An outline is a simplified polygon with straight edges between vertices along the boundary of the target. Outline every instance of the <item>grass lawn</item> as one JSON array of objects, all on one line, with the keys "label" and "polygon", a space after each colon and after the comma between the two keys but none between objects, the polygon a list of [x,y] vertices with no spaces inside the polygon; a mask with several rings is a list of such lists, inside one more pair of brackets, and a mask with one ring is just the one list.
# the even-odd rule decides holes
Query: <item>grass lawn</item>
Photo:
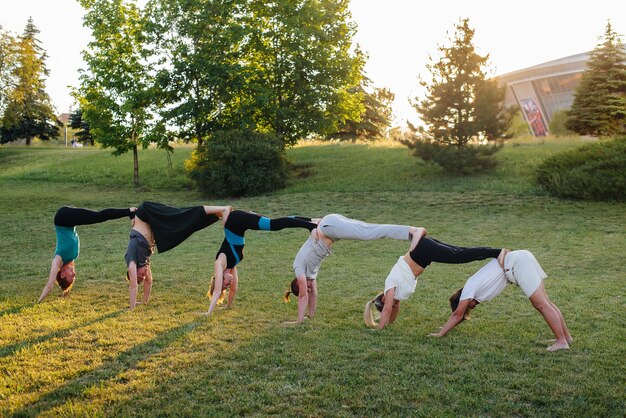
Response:
[{"label": "grass lawn", "polygon": [[[302,144],[288,153],[303,174],[280,193],[252,198],[208,201],[193,191],[182,170],[190,148],[176,149],[171,170],[163,151],[140,151],[141,188],[132,188],[132,156],[112,157],[107,150],[39,147],[0,147],[0,225],[2,257],[0,261],[0,416],[219,416],[250,415],[325,416],[625,416],[626,412],[626,267],[626,204],[558,200],[543,194],[532,182],[534,168],[547,156],[583,144],[572,140],[524,141],[509,144],[497,155],[501,165],[491,174],[467,178],[445,176],[438,167],[416,160],[401,145],[356,145]],[[449,315],[448,296],[485,263],[430,266],[418,280],[416,293],[403,304],[397,322],[381,332],[364,327],[362,307],[382,289],[387,273],[409,244],[390,240],[366,242],[339,241],[322,267],[318,279],[319,300],[316,318],[299,327],[282,324],[296,318],[296,303],[285,304],[280,297],[291,279],[292,260],[306,236],[305,230],[247,233],[246,258],[239,266],[240,286],[234,310],[219,309],[212,317],[198,316],[210,303],[205,297],[215,254],[223,236],[219,223],[197,233],[174,250],[152,256],[154,285],[151,303],[129,312],[124,258],[130,225],[126,219],[77,228],[82,242],[75,285],[69,298],[59,298],[57,288],[41,305],[34,304],[45,285],[55,244],[52,216],[61,205],[95,208],[136,206],[147,199],[173,205],[226,204],[272,216],[299,214],[317,217],[333,212],[372,222],[425,226],[430,236],[458,245],[484,245],[532,250],[547,273],[546,291],[565,317],[575,341],[568,351],[546,352],[552,333],[518,287],[509,286],[498,298],[477,307],[471,318],[441,340],[426,337],[444,324]]]}]

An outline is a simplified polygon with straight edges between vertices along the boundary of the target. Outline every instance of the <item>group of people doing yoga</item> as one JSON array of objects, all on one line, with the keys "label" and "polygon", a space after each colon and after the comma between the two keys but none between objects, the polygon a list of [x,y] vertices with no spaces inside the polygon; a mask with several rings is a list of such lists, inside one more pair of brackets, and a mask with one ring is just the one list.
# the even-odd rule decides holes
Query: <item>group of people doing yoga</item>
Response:
[{"label": "group of people doing yoga", "polygon": [[[511,251],[505,248],[477,247],[460,247],[444,243],[428,236],[425,228],[390,224],[371,224],[336,214],[327,215],[320,219],[292,216],[273,219],[251,212],[233,209],[229,206],[198,206],[186,208],[177,208],[153,202],[144,202],[138,208],[108,209],[98,212],[81,208],[61,207],[54,218],[57,243],[48,281],[39,299],[39,303],[50,293],[56,281],[66,296],[75,281],[75,261],[79,253],[79,241],[75,226],[92,224],[129,216],[132,224],[127,251],[125,256],[131,310],[139,303],[148,303],[153,282],[150,261],[155,248],[161,253],[173,249],[194,233],[220,220],[223,224],[224,238],[215,258],[213,275],[209,287],[210,305],[205,313],[210,316],[228,291],[227,307],[232,307],[238,288],[239,278],[236,266],[244,259],[245,232],[249,230],[276,231],[288,228],[306,228],[310,234],[295,256],[293,267],[295,277],[285,295],[286,302],[293,293],[298,299],[297,319],[292,323],[302,323],[305,319],[314,317],[317,304],[317,278],[322,261],[330,255],[335,242],[342,239],[367,241],[385,238],[409,241],[409,251],[399,258],[385,280],[384,291],[365,304],[364,322],[370,327],[382,329],[396,320],[402,300],[406,300],[415,292],[417,279],[431,263],[457,264],[493,258],[450,297],[451,315],[443,327],[429,336],[442,337],[468,317],[477,304],[493,299],[510,283],[518,285],[541,314],[556,337],[556,342],[547,348],[551,351],[567,349],[573,340],[560,311],[548,298],[543,281],[547,276],[531,252],[525,250]],[[137,302],[138,285],[143,283],[143,302]]]}]

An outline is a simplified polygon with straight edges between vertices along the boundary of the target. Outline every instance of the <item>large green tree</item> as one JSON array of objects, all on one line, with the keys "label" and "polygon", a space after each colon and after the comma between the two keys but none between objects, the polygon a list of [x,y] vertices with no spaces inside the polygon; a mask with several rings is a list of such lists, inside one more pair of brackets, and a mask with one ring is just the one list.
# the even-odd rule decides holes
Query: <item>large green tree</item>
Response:
[{"label": "large green tree", "polygon": [[[47,55],[37,38],[39,31],[30,17],[23,33],[18,39],[16,59],[13,66],[9,55],[7,63],[12,71],[12,78],[7,79],[15,83],[14,87],[2,86],[7,89],[6,101],[0,129],[0,139],[2,143],[24,138],[28,146],[35,137],[45,141],[58,136],[59,131],[59,124],[49,97],[45,90],[45,79],[50,74],[45,64]],[[9,46],[13,45],[11,41],[5,38],[4,42]],[[11,52],[5,51],[2,55]]]},{"label": "large green tree", "polygon": [[355,25],[351,23],[348,8],[349,0],[272,0],[249,0],[250,12],[247,19],[246,43],[243,47],[246,66],[246,81],[244,90],[238,96],[237,116],[252,121],[257,130],[274,132],[289,145],[312,133],[324,135],[334,132],[341,121],[357,118],[362,108],[358,97],[351,93],[351,89],[359,85],[363,63],[362,56],[351,52]]},{"label": "large green tree", "polygon": [[199,146],[213,132],[234,127],[233,121],[241,122],[233,108],[238,102],[235,96],[242,87],[245,73],[242,60],[241,45],[244,35],[243,21],[245,0],[151,0],[146,7],[153,56],[158,64],[157,83],[162,101],[161,114],[168,124],[176,129],[175,137],[188,141],[197,141]]},{"label": "large green tree", "polygon": [[81,73],[81,85],[76,94],[85,119],[89,124],[91,132],[96,142],[114,149],[113,154],[120,155],[129,151],[133,152],[133,181],[138,186],[139,177],[138,146],[145,148],[152,142],[156,142],[158,147],[169,149],[164,123],[155,117],[155,94],[153,77],[151,73],[152,65],[145,45],[144,18],[135,0],[79,0],[85,10],[84,25],[92,30],[93,39],[82,54],[88,68]]},{"label": "large green tree", "polygon": [[590,54],[590,58],[575,95],[566,125],[568,129],[582,135],[604,136],[619,135],[626,133],[626,54],[621,38],[612,28],[609,21],[600,42]]},{"label": "large green tree", "polygon": [[430,58],[427,67],[431,75],[430,80],[422,80],[421,85],[426,88],[426,96],[422,99],[416,98],[414,106],[426,126],[415,130],[415,137],[401,142],[415,150],[415,154],[427,160],[431,159],[453,172],[467,173],[492,167],[496,163],[489,158],[500,147],[477,145],[484,141],[492,141],[503,137],[510,124],[513,115],[512,111],[504,107],[504,87],[500,87],[494,80],[486,79],[488,55],[479,55],[474,49],[473,40],[475,32],[469,25],[469,19],[461,19],[455,26],[454,34],[449,39],[449,45],[438,45],[439,59]]}]

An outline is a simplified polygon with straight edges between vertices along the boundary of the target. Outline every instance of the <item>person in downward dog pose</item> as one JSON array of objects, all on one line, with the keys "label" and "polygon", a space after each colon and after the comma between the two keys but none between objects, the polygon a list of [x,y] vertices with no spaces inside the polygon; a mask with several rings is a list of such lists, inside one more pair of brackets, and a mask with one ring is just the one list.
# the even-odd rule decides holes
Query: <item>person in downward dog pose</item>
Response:
[{"label": "person in downward dog pose", "polygon": [[209,308],[205,314],[210,315],[228,287],[229,291],[228,307],[232,306],[238,288],[238,277],[237,266],[244,257],[243,250],[245,243],[244,235],[247,230],[277,231],[287,228],[305,228],[312,232],[318,225],[311,218],[299,217],[285,217],[273,219],[251,212],[235,210],[225,214],[223,220],[225,237],[216,255],[214,266],[214,273],[210,283],[208,295],[211,300]]},{"label": "person in downward dog pose", "polygon": [[289,301],[290,292],[298,297],[298,315],[295,323],[302,323],[306,316],[313,318],[315,314],[317,301],[317,277],[322,261],[331,254],[333,244],[339,240],[343,239],[367,241],[388,238],[398,240],[404,240],[419,239],[420,233],[419,228],[401,225],[383,224],[373,224],[353,219],[337,214],[329,214],[321,219],[317,227],[301,247],[295,258],[293,265],[295,276],[284,296],[284,301]]},{"label": "person in downward dog pose", "polygon": [[492,299],[501,293],[509,282],[518,285],[529,299],[534,308],[539,311],[556,337],[556,342],[546,349],[550,351],[568,349],[573,340],[562,314],[558,307],[551,302],[546,293],[543,281],[547,276],[532,253],[526,250],[510,251],[505,255],[503,267],[493,260],[468,279],[464,286],[453,293],[450,299],[452,314],[440,331],[429,335],[435,337],[443,337],[466,318],[469,311],[473,309],[478,304]]},{"label": "person in downward dog pose", "polygon": [[56,281],[63,291],[63,297],[68,294],[75,281],[75,259],[79,257],[80,241],[76,230],[76,226],[95,224],[128,216],[132,219],[136,208],[132,207],[123,209],[110,208],[99,211],[94,211],[89,209],[63,206],[55,214],[54,221],[56,236],[56,245],[55,254],[52,261],[48,280],[37,302],[42,302],[54,287]]},{"label": "person in downward dog pose", "polygon": [[[397,317],[400,306],[400,301],[408,299],[415,291],[417,277],[433,262],[452,264],[467,263],[488,258],[497,258],[501,266],[508,249],[499,249],[487,247],[459,247],[444,243],[435,239],[426,237],[426,232],[425,228],[419,228],[419,238],[412,240],[409,252],[400,257],[385,280],[384,292],[365,304],[364,319],[367,325],[383,329],[386,325],[394,322]],[[376,318],[376,311],[380,312],[380,319]]]},{"label": "person in downward dog pose", "polygon": [[177,208],[154,202],[144,202],[138,208],[132,225],[125,259],[127,267],[126,277],[129,282],[130,302],[130,309],[135,309],[138,285],[143,282],[143,303],[149,303],[153,279],[150,264],[150,259],[156,247],[160,254],[176,247],[195,232],[204,228],[216,222],[231,210],[230,206],[198,206],[183,208]]}]

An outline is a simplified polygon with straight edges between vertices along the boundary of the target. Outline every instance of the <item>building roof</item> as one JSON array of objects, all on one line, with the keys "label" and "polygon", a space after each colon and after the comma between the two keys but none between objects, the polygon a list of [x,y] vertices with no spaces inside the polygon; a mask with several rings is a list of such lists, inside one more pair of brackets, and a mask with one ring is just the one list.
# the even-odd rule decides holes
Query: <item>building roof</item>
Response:
[{"label": "building roof", "polygon": [[513,82],[559,74],[584,71],[586,67],[586,63],[589,58],[589,52],[585,52],[554,60],[504,74],[496,77],[499,79],[506,82]]}]

